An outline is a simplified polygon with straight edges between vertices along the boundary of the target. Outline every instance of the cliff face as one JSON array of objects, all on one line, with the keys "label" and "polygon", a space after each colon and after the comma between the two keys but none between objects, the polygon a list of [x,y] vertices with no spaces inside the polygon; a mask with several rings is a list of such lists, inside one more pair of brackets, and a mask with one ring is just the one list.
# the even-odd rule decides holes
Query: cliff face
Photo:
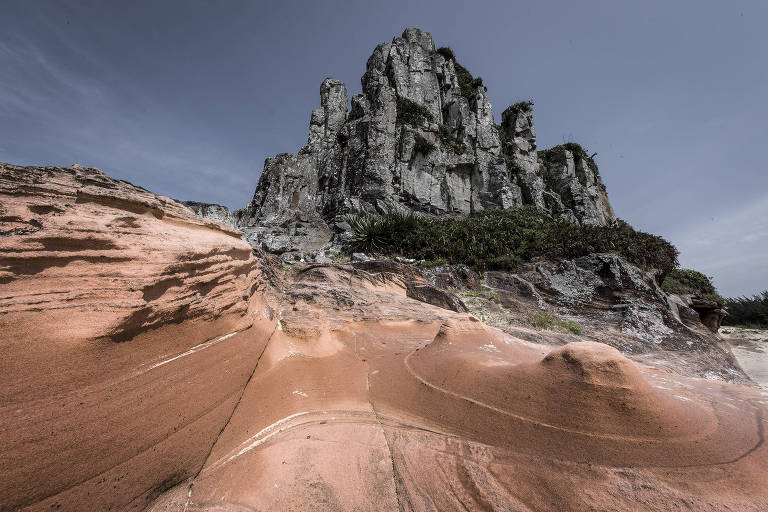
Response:
[{"label": "cliff face", "polygon": [[521,102],[503,111],[501,126],[495,124],[490,103],[481,80],[472,78],[447,49],[436,50],[431,35],[418,29],[407,29],[402,36],[375,48],[362,79],[363,93],[352,97],[349,111],[345,84],[329,78],[320,87],[321,107],[312,112],[307,145],[296,155],[281,154],[267,160],[252,201],[245,208],[234,213],[235,223],[251,244],[277,253],[292,250],[313,251],[328,242],[334,233],[346,229],[345,216],[352,213],[381,213],[391,210],[412,211],[428,214],[465,214],[486,209],[533,205],[587,224],[605,224],[615,219],[596,166],[577,145],[559,146],[539,155],[530,103]]}]

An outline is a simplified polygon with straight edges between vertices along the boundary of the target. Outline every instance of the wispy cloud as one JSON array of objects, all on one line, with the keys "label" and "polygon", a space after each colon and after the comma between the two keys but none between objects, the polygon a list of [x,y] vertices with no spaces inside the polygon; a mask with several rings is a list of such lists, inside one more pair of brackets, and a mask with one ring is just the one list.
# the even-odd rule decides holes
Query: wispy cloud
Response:
[{"label": "wispy cloud", "polygon": [[[54,164],[66,165],[76,163],[99,166],[112,175],[146,186],[159,188],[158,192],[177,195],[181,198],[226,202],[230,190],[244,191],[255,187],[255,179],[240,155],[230,154],[210,138],[201,144],[199,134],[209,133],[207,128],[187,113],[171,112],[163,105],[151,100],[139,89],[126,87],[110,76],[84,75],[61,63],[29,41],[0,41],[0,65],[11,79],[0,81],[0,116],[6,127],[21,123],[33,123],[44,128],[45,137],[51,138],[56,151],[46,146],[31,150],[40,160],[24,163],[41,163],[55,157]],[[243,207],[246,195],[241,193],[235,205]],[[110,65],[90,62],[97,69],[108,69]],[[17,145],[36,143],[16,138]],[[71,49],[80,57],[80,50]]]},{"label": "wispy cloud", "polygon": [[756,293],[768,288],[768,197],[764,197],[731,210],[718,218],[706,220],[697,226],[670,236],[681,251],[681,264],[686,267],[693,268],[715,277],[715,281],[721,292],[727,295],[736,295],[744,293]]}]

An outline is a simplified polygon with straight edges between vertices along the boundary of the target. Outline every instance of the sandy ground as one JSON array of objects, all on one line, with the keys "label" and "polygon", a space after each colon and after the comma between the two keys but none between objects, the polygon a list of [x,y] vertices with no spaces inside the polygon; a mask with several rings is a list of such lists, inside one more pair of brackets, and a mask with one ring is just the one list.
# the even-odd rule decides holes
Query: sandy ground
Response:
[{"label": "sandy ground", "polygon": [[733,352],[739,363],[748,375],[763,388],[768,389],[768,330],[751,329],[747,329],[732,327],[722,327],[720,333],[730,344]]}]

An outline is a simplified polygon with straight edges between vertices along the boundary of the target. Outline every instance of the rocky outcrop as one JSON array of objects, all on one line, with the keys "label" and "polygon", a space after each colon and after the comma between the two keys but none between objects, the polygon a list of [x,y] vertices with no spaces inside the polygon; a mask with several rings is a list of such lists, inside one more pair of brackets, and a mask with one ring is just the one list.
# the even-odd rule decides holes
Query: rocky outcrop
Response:
[{"label": "rocky outcrop", "polygon": [[227,207],[212,203],[204,203],[193,201],[184,201],[182,203],[199,216],[205,218],[217,221],[230,227],[237,229],[237,222],[235,217]]},{"label": "rocky outcrop", "polygon": [[696,311],[699,315],[703,324],[714,333],[718,332],[722,324],[723,319],[727,316],[727,312],[718,304],[707,301],[693,301],[690,307]]},{"label": "rocky outcrop", "polygon": [[674,295],[669,298],[679,307],[686,307],[695,311],[698,315],[701,321],[708,329],[714,333],[718,332],[727,313],[722,304],[716,300],[708,297],[704,297],[696,295],[685,294],[681,296]]},{"label": "rocky outcrop", "polygon": [[139,510],[159,492],[197,473],[232,411],[276,322],[262,291],[267,286],[260,260],[238,232],[217,222],[201,219],[178,202],[111,178],[95,168],[21,167],[0,163],[0,349],[4,365],[0,381],[0,510],[79,510]]},{"label": "rocky outcrop", "polygon": [[[348,228],[344,219],[351,213],[381,213],[393,210],[417,212],[428,215],[458,215],[493,208],[505,208],[527,204],[546,209],[580,223],[604,225],[615,219],[594,161],[566,149],[539,156],[530,102],[517,103],[503,112],[501,125],[496,125],[485,87],[458,63],[449,49],[436,49],[430,34],[417,29],[406,29],[402,36],[377,46],[368,61],[362,80],[363,93],[353,96],[348,110],[347,91],[342,82],[328,78],[320,86],[321,106],[312,112],[307,145],[295,155],[281,154],[267,160],[251,203],[234,214],[236,225],[252,245],[274,252],[298,251],[311,252],[323,247],[332,237]],[[212,218],[220,218],[219,212],[211,211]]]},{"label": "rocky outcrop", "polygon": [[762,441],[760,421],[766,409],[757,390],[710,381],[684,378],[633,361],[605,344],[579,341],[557,347],[527,343],[516,336],[488,327],[471,316],[417,302],[408,296],[406,282],[418,279],[419,269],[390,262],[374,261],[343,265],[298,265],[287,271],[279,328],[268,346],[233,415],[198,476],[158,497],[149,511],[220,510],[632,510],[647,502],[662,511],[688,504],[697,510],[758,510],[767,493],[764,465],[768,449]]},{"label": "rocky outcrop", "polygon": [[545,205],[551,211],[576,221],[591,225],[606,225],[616,219],[608,199],[606,189],[602,183],[594,160],[586,155],[583,149],[575,144],[565,144],[542,152],[540,161],[546,186]]},{"label": "rocky outcrop", "polygon": [[[464,303],[442,285],[487,282],[506,294],[493,299],[504,305],[509,293],[533,304],[563,296],[562,307],[598,307],[611,296],[601,290],[635,287],[637,295],[654,294],[644,276],[608,256],[530,269],[542,279],[535,287],[525,275],[477,274],[463,266],[431,272],[400,262],[365,261],[347,264],[280,265],[278,258],[252,250],[234,230],[220,223],[201,219],[179,203],[86,168],[26,168],[0,165],[0,346],[0,510],[149,510],[153,511],[280,510],[631,510],[650,502],[657,510],[760,510],[768,497],[768,447],[762,440],[766,402],[756,389],[677,375],[659,365],[673,353],[662,343],[648,364],[637,364],[637,356],[573,335],[566,345],[549,331],[541,344],[530,343],[514,332],[492,328],[464,310]],[[621,334],[595,326],[607,342]],[[577,283],[571,288],[560,281],[570,274]]]},{"label": "rocky outcrop", "polygon": [[578,326],[579,338],[608,344],[641,361],[649,360],[674,372],[733,382],[748,382],[731,353],[723,349],[721,341],[691,303],[686,303],[676,296],[669,296],[659,287],[654,276],[627,262],[615,254],[605,253],[556,262],[541,261],[526,265],[517,273],[489,271],[480,276],[463,267],[444,266],[427,272],[426,280],[458,293],[468,308],[485,321],[514,335],[542,343],[563,342],[574,338],[573,334],[551,332],[531,332],[526,326],[535,325],[534,316],[545,312]]},{"label": "rocky outcrop", "polygon": [[727,353],[720,350],[717,339],[709,335],[693,310],[681,306],[673,307],[653,276],[628,263],[618,255],[607,253],[593,255],[551,264],[542,263],[534,266],[534,270],[523,272],[522,277],[529,281],[563,313],[599,325],[604,329],[610,325],[619,332],[618,347],[628,353],[643,353],[660,349],[677,350],[695,345],[701,350],[715,350],[723,355],[717,365],[737,371],[737,366]]}]

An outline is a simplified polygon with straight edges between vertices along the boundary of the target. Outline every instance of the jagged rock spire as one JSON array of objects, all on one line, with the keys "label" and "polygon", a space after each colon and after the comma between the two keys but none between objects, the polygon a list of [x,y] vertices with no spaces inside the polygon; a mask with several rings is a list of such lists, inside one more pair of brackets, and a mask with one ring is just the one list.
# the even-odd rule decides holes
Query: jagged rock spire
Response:
[{"label": "jagged rock spire", "polygon": [[351,98],[351,109],[347,111],[347,90],[342,82],[326,77],[320,88],[321,106],[311,114],[308,144],[296,155],[281,154],[267,159],[253,199],[247,207],[233,215],[249,242],[275,252],[317,250],[346,226],[344,218],[351,213],[381,213],[392,210],[413,211],[430,215],[458,215],[491,208],[504,208],[528,204],[553,211],[579,223],[605,224],[614,218],[594,162],[581,153],[568,148],[550,152],[540,161],[530,103],[515,104],[503,112],[501,126],[496,125],[484,85],[457,62],[450,49],[436,49],[431,34],[411,27],[390,42],[377,45],[368,61],[362,79],[362,93]]}]

